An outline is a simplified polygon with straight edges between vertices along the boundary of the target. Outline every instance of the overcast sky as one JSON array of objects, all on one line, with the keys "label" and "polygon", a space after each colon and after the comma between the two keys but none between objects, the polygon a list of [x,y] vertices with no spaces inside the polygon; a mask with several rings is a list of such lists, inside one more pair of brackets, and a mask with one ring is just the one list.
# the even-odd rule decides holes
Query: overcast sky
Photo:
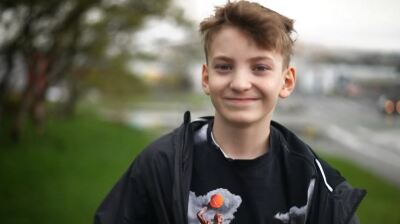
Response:
[{"label": "overcast sky", "polygon": [[[259,3],[295,20],[295,28],[298,34],[298,40],[304,42],[325,45],[331,47],[349,47],[358,49],[375,50],[400,53],[400,0],[394,0],[300,0],[255,0]],[[198,22],[212,14],[214,6],[224,4],[227,0],[173,0],[179,5],[183,7],[187,16],[188,17]]]}]

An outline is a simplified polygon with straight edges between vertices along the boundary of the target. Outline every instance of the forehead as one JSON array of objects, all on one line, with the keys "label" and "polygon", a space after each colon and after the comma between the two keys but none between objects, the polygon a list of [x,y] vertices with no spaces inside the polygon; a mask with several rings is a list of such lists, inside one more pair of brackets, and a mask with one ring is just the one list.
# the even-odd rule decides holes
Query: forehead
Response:
[{"label": "forehead", "polygon": [[226,26],[217,31],[213,36],[210,43],[209,42],[208,56],[210,60],[221,57],[221,56],[240,60],[240,59],[257,58],[270,58],[274,60],[277,64],[283,60],[282,55],[274,49],[268,49],[260,47],[251,37],[250,35],[239,29],[231,26]]}]

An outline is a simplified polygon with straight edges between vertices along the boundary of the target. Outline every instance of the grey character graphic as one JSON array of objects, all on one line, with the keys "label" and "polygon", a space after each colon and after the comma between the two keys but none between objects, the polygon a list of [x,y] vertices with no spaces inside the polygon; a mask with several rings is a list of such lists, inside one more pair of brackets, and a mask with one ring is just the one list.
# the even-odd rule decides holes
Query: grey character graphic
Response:
[{"label": "grey character graphic", "polygon": [[[195,224],[204,223],[208,224],[217,223],[228,224],[235,218],[234,214],[242,203],[241,197],[233,194],[226,189],[220,188],[209,192],[205,195],[196,196],[194,192],[189,192],[188,215],[188,224]],[[221,202],[217,200],[216,203],[210,199],[215,195],[221,195],[223,199],[223,203],[219,204]]]},{"label": "grey character graphic", "polygon": [[307,219],[308,210],[310,205],[310,201],[312,197],[312,194],[314,189],[315,179],[311,179],[310,183],[309,184],[307,195],[307,201],[306,205],[303,206],[299,208],[300,207],[295,206],[291,207],[288,212],[284,213],[278,213],[273,217],[276,219],[281,221],[282,223],[287,224],[304,224]]}]

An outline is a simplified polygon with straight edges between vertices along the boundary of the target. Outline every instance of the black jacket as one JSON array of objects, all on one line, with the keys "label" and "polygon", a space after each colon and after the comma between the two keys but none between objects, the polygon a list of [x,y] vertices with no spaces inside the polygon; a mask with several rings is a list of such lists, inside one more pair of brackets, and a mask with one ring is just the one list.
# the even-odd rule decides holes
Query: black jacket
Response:
[{"label": "black jacket", "polygon": [[[172,132],[160,138],[151,144],[136,158],[127,171],[114,187],[104,200],[96,212],[94,223],[111,224],[127,223],[144,224],[158,223],[169,224],[187,224],[188,199],[192,172],[193,154],[193,131],[205,123],[190,121],[190,113],[186,112],[184,116],[184,123]],[[279,131],[279,137],[283,146],[283,159],[287,174],[288,194],[300,194],[299,189],[306,189],[310,179],[316,179],[306,223],[313,224],[339,224],[358,223],[354,217],[355,211],[365,194],[365,190],[355,189],[351,187],[339,173],[322,160],[303,142],[287,129],[274,121],[270,124]],[[287,223],[305,223],[291,220]]]}]

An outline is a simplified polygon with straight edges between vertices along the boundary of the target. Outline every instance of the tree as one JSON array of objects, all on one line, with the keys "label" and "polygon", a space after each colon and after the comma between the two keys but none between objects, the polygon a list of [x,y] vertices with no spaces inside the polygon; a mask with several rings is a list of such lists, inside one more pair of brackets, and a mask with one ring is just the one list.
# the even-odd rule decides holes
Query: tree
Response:
[{"label": "tree", "polygon": [[[2,0],[0,4],[0,30],[6,34],[0,42],[0,63],[4,66],[0,76],[0,119],[2,121],[4,112],[10,108],[7,103],[10,95],[14,90],[10,84],[14,69],[19,66],[25,67],[24,75],[26,84],[19,92],[15,107],[11,113],[13,124],[11,130],[13,138],[18,140],[28,117],[31,118],[38,129],[42,128],[46,115],[46,106],[45,96],[49,87],[62,81],[77,82],[87,71],[91,71],[95,68],[100,69],[110,69],[116,56],[123,55],[129,50],[126,46],[132,33],[138,30],[146,17],[150,15],[164,16],[171,0],[66,0],[62,1],[56,0]],[[71,88],[72,93],[77,88]],[[70,100],[75,100],[74,96]]]}]

